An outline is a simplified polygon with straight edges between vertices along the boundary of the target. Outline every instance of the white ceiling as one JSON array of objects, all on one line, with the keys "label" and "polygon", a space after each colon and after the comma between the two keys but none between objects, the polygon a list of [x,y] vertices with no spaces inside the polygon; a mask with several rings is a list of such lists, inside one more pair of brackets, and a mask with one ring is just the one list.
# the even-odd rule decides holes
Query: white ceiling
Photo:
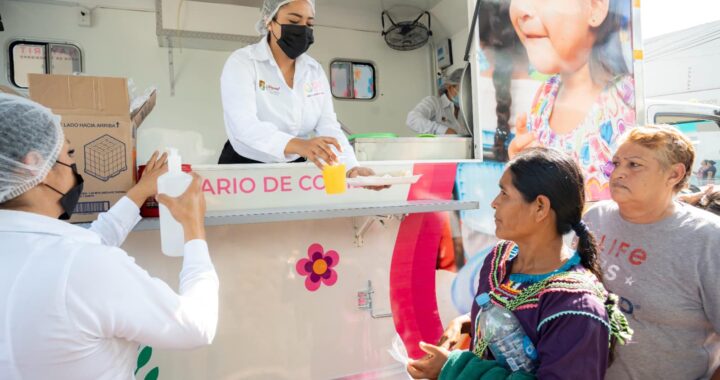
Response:
[{"label": "white ceiling", "polygon": [[[355,24],[361,24],[373,30],[380,30],[380,21],[382,11],[387,9],[395,21],[405,21],[417,17],[422,11],[429,11],[432,17],[431,24],[436,37],[449,37],[467,28],[468,11],[467,6],[467,0],[315,0],[317,8],[325,8],[324,14],[337,15],[335,19],[329,21],[325,19],[320,23],[337,26],[348,22],[337,19],[337,18],[348,17],[346,13],[355,14],[354,18]],[[155,0],[80,0],[79,3],[91,7],[95,6],[134,9],[155,9]],[[262,4],[263,0],[188,0],[192,1],[229,4],[258,7]],[[55,2],[61,5],[72,4],[67,0],[19,0],[32,2],[49,3]],[[420,22],[426,23],[424,16]]]},{"label": "white ceiling", "polygon": [[264,0],[192,0],[192,1],[212,3],[230,4],[244,6],[255,7],[259,8],[262,4]]},{"label": "white ceiling", "polygon": [[[429,10],[436,6],[442,0],[316,0],[316,4],[319,6],[331,5],[365,11],[378,11],[387,10],[399,5],[410,6],[425,10]],[[194,1],[229,4],[260,7],[263,0],[192,0]]]},{"label": "white ceiling", "polygon": [[[375,15],[378,28],[381,12],[386,9],[396,22],[415,18],[424,11],[431,12],[432,29],[442,35],[450,36],[465,29],[467,18],[467,0],[461,0],[330,0],[315,0],[317,8],[332,9],[342,9],[346,12],[356,13],[356,17],[367,17],[367,15]],[[231,4],[260,7],[262,0],[191,0],[195,1]],[[338,20],[331,21],[324,19],[321,23],[333,23]],[[420,22],[426,23],[424,16]]]},{"label": "white ceiling", "polygon": [[[316,6],[323,6],[328,5],[364,11],[377,12],[390,9],[396,6],[407,6],[426,10],[430,10],[443,0],[316,0]],[[156,0],[84,0],[77,3],[93,6],[97,5],[104,6],[114,6],[119,7],[130,4],[141,4],[147,6],[154,6]],[[258,7],[262,4],[263,0],[189,0],[192,1],[229,4]],[[54,2],[67,4],[68,0],[23,0],[30,2],[45,2],[50,3]],[[456,1],[460,3],[465,2],[461,0]]]},{"label": "white ceiling", "polygon": [[420,9],[429,11],[443,0],[316,0],[317,6],[326,5],[332,5],[372,12],[380,12],[383,10],[390,10],[395,7]]}]

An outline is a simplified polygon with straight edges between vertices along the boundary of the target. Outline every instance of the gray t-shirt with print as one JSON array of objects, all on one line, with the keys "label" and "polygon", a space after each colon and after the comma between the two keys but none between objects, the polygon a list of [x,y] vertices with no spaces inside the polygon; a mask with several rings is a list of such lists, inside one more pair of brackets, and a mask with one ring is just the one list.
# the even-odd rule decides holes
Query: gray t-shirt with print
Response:
[{"label": "gray t-shirt with print", "polygon": [[634,331],[632,342],[617,348],[616,359],[607,372],[606,379],[613,380],[636,379],[658,379],[689,380],[709,378],[720,363],[720,217],[686,204],[676,203],[676,210],[673,215],[653,224],[633,224],[621,218],[616,202],[604,200],[588,210],[584,218],[600,247],[599,257],[603,270],[607,289],[621,297],[620,305]]}]

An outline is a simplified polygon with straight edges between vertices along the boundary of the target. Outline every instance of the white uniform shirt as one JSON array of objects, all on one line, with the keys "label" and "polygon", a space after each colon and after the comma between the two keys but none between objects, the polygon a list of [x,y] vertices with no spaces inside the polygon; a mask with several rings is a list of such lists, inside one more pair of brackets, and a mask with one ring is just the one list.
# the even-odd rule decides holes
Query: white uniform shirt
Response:
[{"label": "white uniform shirt", "polygon": [[285,156],[284,151],[287,144],[294,137],[306,139],[312,135],[332,137],[337,139],[342,148],[342,152],[339,156],[340,161],[346,164],[347,170],[358,165],[353,150],[341,129],[334,111],[329,83],[322,67],[317,61],[305,54],[296,59],[294,87],[289,88],[270,50],[267,40],[263,38],[260,42],[235,51],[226,62],[221,77],[221,91],[226,132],[234,149],[239,155],[258,161],[272,163],[294,161],[300,157],[295,154]]},{"label": "white uniform shirt", "polygon": [[465,127],[461,125],[454,114],[455,106],[453,102],[449,100],[445,93],[441,97],[429,96],[425,98],[411,111],[408,114],[406,122],[409,128],[418,133],[423,134],[432,134],[441,135],[445,134],[448,128],[453,129],[458,135],[467,135]]},{"label": "white uniform shirt", "polygon": [[122,198],[115,206],[105,213],[88,229],[34,213],[0,210],[0,379],[134,379],[139,343],[157,348],[187,349],[209,344],[214,337],[218,314],[218,279],[210,259],[205,241],[195,240],[186,243],[178,295],[163,281],[153,278],[119,247],[139,219],[139,209],[127,198]]}]

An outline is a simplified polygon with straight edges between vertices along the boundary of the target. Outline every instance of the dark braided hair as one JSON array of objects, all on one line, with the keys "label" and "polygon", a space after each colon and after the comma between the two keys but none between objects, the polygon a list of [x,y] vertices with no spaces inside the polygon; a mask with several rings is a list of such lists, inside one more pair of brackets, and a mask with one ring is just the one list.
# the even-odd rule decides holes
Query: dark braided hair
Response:
[{"label": "dark braided hair", "polygon": [[522,45],[512,25],[509,15],[510,0],[494,1],[481,1],[478,23],[478,37],[481,44],[485,47],[493,49],[495,59],[492,78],[495,91],[497,124],[493,148],[494,158],[499,161],[508,161],[508,155],[506,144],[510,134],[510,115],[512,103],[511,88],[511,80],[514,68],[513,58],[526,54]]},{"label": "dark braided hair", "polygon": [[494,158],[499,161],[508,161],[508,153],[506,143],[509,137],[511,128],[509,123],[512,100],[510,79],[513,71],[513,66],[512,59],[504,50],[498,50],[495,56],[495,67],[493,71],[493,84],[495,89],[496,103],[496,110],[497,124],[493,147]]},{"label": "dark braided hair", "polygon": [[556,229],[560,236],[574,230],[578,237],[578,245],[577,249],[581,259],[581,264],[591,272],[602,282],[603,276],[598,260],[598,252],[595,240],[593,235],[582,221],[582,213],[585,202],[584,180],[581,170],[570,156],[557,150],[548,148],[531,148],[516,156],[508,165],[513,184],[523,196],[524,200],[532,203],[538,196],[543,195],[549,199],[551,207],[556,215]]}]

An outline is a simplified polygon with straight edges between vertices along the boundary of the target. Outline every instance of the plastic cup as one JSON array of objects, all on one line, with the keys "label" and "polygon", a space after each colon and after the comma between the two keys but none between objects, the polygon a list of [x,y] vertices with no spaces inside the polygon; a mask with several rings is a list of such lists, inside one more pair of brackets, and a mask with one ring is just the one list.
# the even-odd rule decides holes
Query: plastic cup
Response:
[{"label": "plastic cup", "polygon": [[345,164],[338,164],[336,165],[325,165],[322,172],[325,186],[325,190],[327,194],[340,194],[345,192],[347,187],[346,182]]}]

